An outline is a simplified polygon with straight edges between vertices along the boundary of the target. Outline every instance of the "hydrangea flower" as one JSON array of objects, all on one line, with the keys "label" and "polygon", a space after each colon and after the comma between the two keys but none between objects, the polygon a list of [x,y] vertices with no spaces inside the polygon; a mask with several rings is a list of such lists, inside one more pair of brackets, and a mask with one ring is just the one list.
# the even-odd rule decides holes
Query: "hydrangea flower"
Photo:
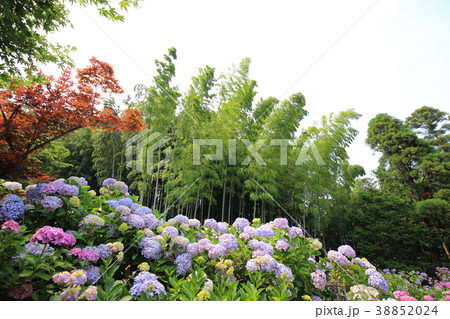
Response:
[{"label": "hydrangea flower", "polygon": [[23,217],[24,211],[25,211],[24,204],[21,198],[14,194],[8,194],[0,200],[0,221],[5,221],[17,219]]},{"label": "hydrangea flower", "polygon": [[160,296],[161,294],[166,292],[164,287],[157,279],[157,275],[153,274],[146,271],[141,271],[135,279],[134,284],[130,290],[130,294],[136,299],[138,297],[143,293],[148,297],[152,297],[156,295]]},{"label": "hydrangea flower", "polygon": [[12,220],[10,220],[5,222],[1,225],[1,229],[9,229],[16,233],[19,231],[19,224],[16,222]]},{"label": "hydrangea flower", "polygon": [[285,218],[277,218],[270,222],[270,223],[273,227],[280,228],[289,228],[288,220]]},{"label": "hydrangea flower", "polygon": [[283,264],[279,263],[277,263],[277,267],[275,269],[275,273],[277,278],[283,279],[287,279],[287,280],[292,282],[293,280],[292,270],[288,267]]},{"label": "hydrangea flower", "polygon": [[79,189],[78,187],[74,185],[63,184],[59,187],[58,192],[58,193],[62,195],[71,197],[80,195],[79,194]]},{"label": "hydrangea flower", "polygon": [[339,252],[345,256],[347,257],[354,258],[356,257],[356,254],[354,250],[351,246],[347,245],[343,245],[339,247],[338,248],[338,252]]},{"label": "hydrangea flower", "polygon": [[128,216],[127,221],[130,227],[132,227],[140,229],[145,227],[146,225],[146,224],[143,218],[140,216],[136,214],[132,214]]},{"label": "hydrangea flower", "polygon": [[99,244],[101,245],[97,246],[98,254],[100,259],[105,259],[109,257],[112,253],[112,251],[110,247],[105,244]]},{"label": "hydrangea flower", "polygon": [[293,247],[287,242],[287,241],[283,239],[279,239],[276,244],[275,248],[279,250],[287,251],[289,249]]},{"label": "hydrangea flower", "polygon": [[86,300],[91,301],[95,301],[97,297],[97,287],[95,286],[89,286],[86,290],[83,295],[84,296]]},{"label": "hydrangea flower", "polygon": [[330,250],[327,255],[329,260],[334,262],[342,266],[348,266],[349,262],[347,258],[341,253],[333,250]]},{"label": "hydrangea flower", "polygon": [[226,247],[220,244],[216,244],[218,245],[213,245],[213,247],[210,247],[209,251],[208,252],[208,256],[209,258],[213,258],[222,257],[227,255],[227,251]]},{"label": "hydrangea flower", "polygon": [[318,250],[320,250],[322,248],[322,244],[318,239],[314,239],[311,243],[310,245],[313,249]]},{"label": "hydrangea flower", "polygon": [[76,270],[72,270],[69,277],[65,282],[67,285],[71,286],[80,285],[84,285],[87,281],[87,273],[85,270],[77,269]]},{"label": "hydrangea flower", "polygon": [[77,256],[79,260],[97,261],[99,258],[98,254],[95,251],[91,250],[83,250],[79,248],[75,248],[70,251],[69,255]]},{"label": "hydrangea flower", "polygon": [[294,238],[303,236],[303,232],[301,228],[293,226],[289,228],[288,235],[290,238]]},{"label": "hydrangea flower", "polygon": [[86,266],[87,275],[87,279],[90,283],[95,284],[101,277],[100,268],[96,266],[91,265],[87,265],[89,266]]},{"label": "hydrangea flower", "polygon": [[121,193],[126,196],[128,196],[128,187],[124,182],[120,181],[116,181],[113,185],[114,188]]},{"label": "hydrangea flower", "polygon": [[225,223],[221,222],[218,222],[214,228],[218,233],[224,233],[228,231],[228,227]]},{"label": "hydrangea flower", "polygon": [[[137,208],[134,212],[135,214],[140,215],[152,214],[152,210],[149,208],[145,206],[144,206]],[[133,203],[132,206],[134,205]]]},{"label": "hydrangea flower", "polygon": [[197,243],[191,243],[189,244],[188,244],[186,248],[187,252],[193,256],[197,255],[199,252],[199,244]]},{"label": "hydrangea flower", "polygon": [[102,184],[102,186],[106,187],[114,185],[115,182],[117,182],[117,180],[113,178],[108,178],[104,180]]},{"label": "hydrangea flower", "polygon": [[145,237],[140,241],[139,245],[142,249],[141,253],[145,258],[157,260],[161,255],[162,251],[162,247],[160,242],[153,238]]},{"label": "hydrangea flower", "polygon": [[139,264],[137,267],[139,271],[149,271],[150,269],[150,267],[148,263],[146,262],[142,262],[144,263]]},{"label": "hydrangea flower", "polygon": [[217,225],[217,221],[214,219],[206,219],[203,224],[204,224],[204,226],[212,228],[215,228]]},{"label": "hydrangea flower", "polygon": [[118,200],[119,205],[122,205],[127,207],[130,208],[133,203],[132,199],[127,197],[123,197]]},{"label": "hydrangea flower", "polygon": [[43,200],[42,187],[47,184],[38,184],[36,185],[30,185],[26,187],[26,193],[25,195],[26,199],[26,203],[31,204],[39,202],[42,198]]},{"label": "hydrangea flower", "polygon": [[150,213],[149,214],[141,215],[140,215],[144,221],[145,227],[149,229],[153,229],[157,227],[158,223],[158,220],[156,216]]},{"label": "hydrangea flower", "polygon": [[249,260],[246,265],[246,269],[249,271],[253,271],[257,270],[267,272],[273,272],[277,269],[278,265],[278,264],[275,259],[271,256],[267,254],[263,256],[258,256],[255,258]]},{"label": "hydrangea flower", "polygon": [[59,179],[57,180],[56,180],[47,184],[44,184],[41,190],[42,194],[48,195],[57,193],[64,184],[63,181],[63,179]]},{"label": "hydrangea flower", "polygon": [[119,204],[117,200],[107,200],[106,202],[109,206],[111,208],[115,208],[113,209],[118,208],[116,207],[120,205]]},{"label": "hydrangea flower", "polygon": [[270,243],[266,243],[262,241],[259,241],[255,239],[248,241],[248,246],[253,250],[252,257],[268,255],[273,256],[273,254],[274,254],[272,245]]},{"label": "hydrangea flower", "polygon": [[79,207],[80,205],[80,199],[76,196],[72,196],[69,200],[70,204],[75,207]]},{"label": "hydrangea flower", "polygon": [[181,224],[182,223],[189,224],[189,218],[186,216],[180,214],[174,217],[174,218],[177,222]]},{"label": "hydrangea flower", "polygon": [[186,248],[189,243],[189,240],[186,238],[182,236],[174,236],[176,237],[172,237],[171,240],[172,242],[184,248]]},{"label": "hydrangea flower", "polygon": [[214,247],[214,246],[210,241],[209,239],[205,238],[200,240],[199,239],[198,246],[199,252],[201,253],[205,251],[208,251]]},{"label": "hydrangea flower", "polygon": [[170,237],[174,237],[178,236],[178,229],[172,226],[168,226],[164,228],[161,234],[164,236],[168,235]]},{"label": "hydrangea flower", "polygon": [[74,301],[78,299],[81,288],[80,286],[73,286],[69,287],[61,293],[61,299],[64,301]]},{"label": "hydrangea flower", "polygon": [[32,285],[28,284],[23,284],[18,287],[14,288],[8,292],[8,296],[9,296],[14,299],[18,300],[19,299],[24,299],[28,297],[32,294],[33,290]]},{"label": "hydrangea flower", "polygon": [[176,258],[174,263],[177,265],[177,272],[179,275],[183,275],[187,273],[190,269],[192,264],[192,255],[188,253],[185,253],[180,255]]},{"label": "hydrangea flower", "polygon": [[12,182],[9,181],[2,183],[2,186],[6,188],[7,190],[11,191],[22,190],[22,184],[17,182]]},{"label": "hydrangea flower", "polygon": [[[18,259],[23,259],[22,255],[26,254],[37,255],[49,256],[53,254],[54,250],[54,248],[49,245],[47,245],[36,243],[30,243],[32,242],[25,244],[24,249],[25,247],[25,250],[19,254]],[[46,259],[42,260],[45,261],[45,260]]]},{"label": "hydrangea flower", "polygon": [[46,209],[50,211],[54,211],[59,208],[63,206],[63,202],[61,198],[54,196],[46,196],[45,198],[41,200],[41,205]]},{"label": "hydrangea flower", "polygon": [[269,238],[274,236],[274,233],[271,227],[267,225],[263,225],[263,226],[258,227],[255,232],[255,236],[258,237],[264,237]]},{"label": "hydrangea flower", "polygon": [[317,270],[312,273],[311,274],[311,278],[313,281],[313,285],[318,289],[322,291],[325,289],[327,282],[326,276],[325,272],[320,269],[315,269]]},{"label": "hydrangea flower", "polygon": [[80,226],[87,225],[92,225],[100,228],[104,226],[105,222],[105,220],[99,216],[93,214],[89,214],[84,217],[80,223]]},{"label": "hydrangea flower", "polygon": [[224,246],[228,253],[233,250],[238,249],[239,244],[235,236],[231,234],[223,234],[218,238],[221,245]]},{"label": "hydrangea flower", "polygon": [[54,275],[52,277],[53,282],[57,284],[63,284],[67,282],[70,276],[70,273],[67,271],[63,271],[65,272],[61,272]]},{"label": "hydrangea flower", "polygon": [[233,226],[241,230],[243,230],[245,227],[250,226],[250,222],[245,218],[236,218],[235,223],[234,221]]},{"label": "hydrangea flower", "polygon": [[359,258],[355,258],[350,261],[354,264],[357,264],[363,267],[367,268],[371,268],[374,266],[371,263],[366,260],[364,260]]},{"label": "hydrangea flower", "polygon": [[70,247],[75,245],[76,241],[75,237],[71,234],[66,233],[60,228],[53,227],[49,226],[45,226],[41,228],[31,237],[30,242],[33,243],[39,242],[44,243],[52,243],[59,246],[68,246]]},{"label": "hydrangea flower", "polygon": [[370,268],[365,271],[365,274],[369,275],[368,282],[372,287],[379,287],[383,292],[387,293],[388,291],[388,285],[386,281],[382,275],[377,271],[374,268]]},{"label": "hydrangea flower", "polygon": [[201,222],[197,219],[189,219],[188,225],[192,227],[199,228],[201,226]]}]

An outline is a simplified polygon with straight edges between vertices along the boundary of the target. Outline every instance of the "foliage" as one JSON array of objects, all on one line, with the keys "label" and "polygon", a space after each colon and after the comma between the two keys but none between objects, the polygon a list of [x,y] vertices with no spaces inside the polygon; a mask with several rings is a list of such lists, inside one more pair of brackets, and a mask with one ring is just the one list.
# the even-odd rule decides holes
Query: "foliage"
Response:
[{"label": "foliage", "polygon": [[100,92],[111,93],[121,93],[122,91],[115,78],[113,69],[110,65],[91,57],[91,64],[86,68],[77,70],[76,78],[77,82],[73,82],[70,69],[66,69],[57,81],[50,77],[45,85],[37,84],[29,86],[17,87],[15,91],[7,90],[0,91],[1,116],[0,121],[0,175],[19,173],[26,162],[27,158],[50,143],[85,126],[102,127],[108,130],[138,131],[143,128],[139,111],[132,109],[125,110],[123,117],[118,117],[111,110],[105,109],[102,113],[95,108],[100,99]]}]

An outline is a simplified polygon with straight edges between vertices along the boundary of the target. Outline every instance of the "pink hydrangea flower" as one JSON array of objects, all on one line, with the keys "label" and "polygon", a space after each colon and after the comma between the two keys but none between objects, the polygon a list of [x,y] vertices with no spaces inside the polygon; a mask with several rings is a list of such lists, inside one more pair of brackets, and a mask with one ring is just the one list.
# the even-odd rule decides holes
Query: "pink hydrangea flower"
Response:
[{"label": "pink hydrangea flower", "polygon": [[19,230],[19,224],[16,222],[12,220],[10,220],[5,222],[4,222],[1,227],[1,229],[10,229],[14,231],[16,234]]},{"label": "pink hydrangea flower", "polygon": [[403,296],[407,296],[407,294],[403,291],[397,291],[399,290],[393,292],[394,297],[398,299],[399,298]]},{"label": "pink hydrangea flower", "polygon": [[66,233],[62,230],[64,229],[49,226],[45,226],[41,228],[31,237],[30,242],[34,243],[38,241],[42,243],[52,243],[56,245],[64,246],[68,246],[70,247],[75,245],[76,241],[75,237],[71,234]]},{"label": "pink hydrangea flower", "polygon": [[436,300],[432,297],[428,295],[426,295],[422,298],[426,301],[433,301]]},{"label": "pink hydrangea flower", "polygon": [[450,296],[446,296],[445,299],[446,301],[450,301]]},{"label": "pink hydrangea flower", "polygon": [[403,296],[401,296],[400,299],[402,301],[417,301],[417,299],[413,297],[405,295]]}]

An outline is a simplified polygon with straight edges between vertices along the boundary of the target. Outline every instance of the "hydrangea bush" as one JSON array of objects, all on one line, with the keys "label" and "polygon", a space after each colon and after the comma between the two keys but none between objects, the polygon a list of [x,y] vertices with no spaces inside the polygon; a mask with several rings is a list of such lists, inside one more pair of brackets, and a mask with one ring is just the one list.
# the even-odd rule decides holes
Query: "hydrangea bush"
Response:
[{"label": "hydrangea bush", "polygon": [[181,215],[169,217],[138,203],[138,198],[130,195],[126,184],[111,178],[106,179],[97,195],[82,177],[72,177],[24,187],[18,182],[1,181],[0,198],[0,296],[2,300],[252,300],[302,300],[309,301],[332,300],[450,300],[450,274],[448,268],[438,268],[432,276],[419,272],[409,273],[378,269],[367,260],[358,256],[351,246],[344,245],[325,252],[319,239],[309,238],[299,225],[291,225],[286,218],[277,218],[265,225],[258,219],[237,218],[232,225],[212,219],[201,221]]}]

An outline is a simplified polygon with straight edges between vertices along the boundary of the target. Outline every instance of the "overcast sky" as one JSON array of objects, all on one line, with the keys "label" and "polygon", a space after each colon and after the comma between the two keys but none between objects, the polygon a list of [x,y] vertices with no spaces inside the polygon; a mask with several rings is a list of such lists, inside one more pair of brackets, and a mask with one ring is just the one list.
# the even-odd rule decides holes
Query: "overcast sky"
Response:
[{"label": "overcast sky", "polygon": [[[247,57],[252,59],[250,77],[258,82],[258,98],[272,96],[282,99],[300,91],[306,96],[306,108],[310,113],[300,126],[305,127],[319,120],[321,116],[353,108],[363,116],[352,124],[360,133],[349,150],[350,163],[364,166],[368,175],[377,165],[377,157],[364,143],[369,120],[379,113],[388,113],[402,120],[416,109],[424,105],[432,106],[450,112],[450,1],[389,0],[271,1],[229,0],[225,1],[199,0],[182,0],[164,1],[144,0],[139,10],[130,9],[125,22],[113,23],[98,16],[95,9],[71,7],[71,20],[75,29],[65,29],[51,36],[52,41],[76,46],[78,50],[73,56],[77,66],[82,67],[88,64],[89,57],[94,56],[111,64],[115,69],[117,78],[127,94],[132,95],[134,84],[152,85],[152,78],[155,74],[154,59],[161,59],[169,47],[176,47],[178,55],[176,83],[182,91],[189,86],[191,77],[197,74],[198,68],[207,65],[216,68],[217,74],[227,71],[229,67]],[[54,68],[43,68],[48,73],[55,73]]]}]

